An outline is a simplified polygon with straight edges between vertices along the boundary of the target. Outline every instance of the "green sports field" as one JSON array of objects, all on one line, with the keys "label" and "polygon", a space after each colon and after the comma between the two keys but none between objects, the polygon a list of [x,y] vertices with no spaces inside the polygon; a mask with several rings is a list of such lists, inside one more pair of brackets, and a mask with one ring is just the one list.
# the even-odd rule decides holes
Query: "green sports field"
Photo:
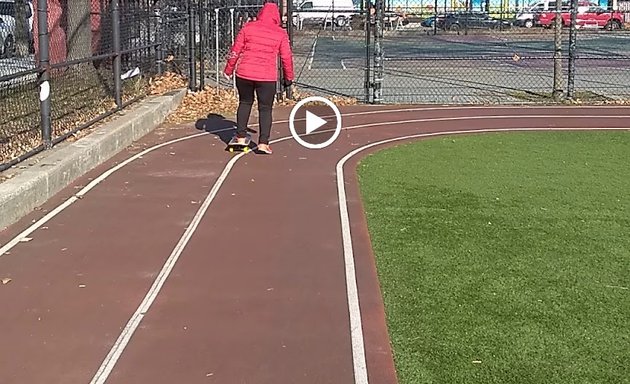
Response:
[{"label": "green sports field", "polygon": [[516,384],[630,383],[630,132],[532,132],[528,133],[501,133],[441,137],[385,149],[364,159],[357,167],[377,264],[397,370],[401,384],[445,383]]}]

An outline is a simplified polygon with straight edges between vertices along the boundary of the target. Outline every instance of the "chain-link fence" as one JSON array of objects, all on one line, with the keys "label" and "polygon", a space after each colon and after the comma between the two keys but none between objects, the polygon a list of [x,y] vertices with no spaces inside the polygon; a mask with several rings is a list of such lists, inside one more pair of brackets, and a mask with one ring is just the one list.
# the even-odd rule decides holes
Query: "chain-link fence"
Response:
[{"label": "chain-link fence", "polygon": [[[191,79],[195,89],[200,90],[207,86],[220,87],[230,87],[235,88],[235,77],[230,82],[224,78],[223,73],[229,51],[242,27],[248,22],[255,20],[262,7],[268,0],[199,0],[198,10],[195,14],[196,25],[200,38],[193,54],[197,62],[196,70]],[[283,22],[286,29],[286,13],[288,6],[286,2],[274,0],[285,13]],[[285,91],[279,79],[277,88],[279,96]],[[281,74],[281,66],[279,65],[279,74]]]},{"label": "chain-link fence", "polygon": [[[298,25],[292,36],[299,72],[298,83],[324,94],[331,93],[356,97],[364,102],[403,103],[516,103],[551,102],[559,94],[588,101],[603,101],[630,98],[630,35],[623,27],[627,24],[626,15],[618,11],[617,0],[565,1],[557,11],[554,1],[484,0],[376,0],[329,0],[330,9],[314,9],[313,0],[302,0],[294,5],[293,13],[301,16],[293,23]],[[554,21],[559,14],[562,28],[555,29]],[[345,20],[340,24],[335,23],[341,16]],[[313,22],[309,30],[305,22]]]},{"label": "chain-link fence", "polygon": [[[496,1],[445,2],[413,0],[390,1],[384,11],[383,40],[384,53],[383,102],[474,103],[515,103],[553,100],[554,91],[583,99],[601,100],[630,97],[630,49],[630,34],[621,30],[626,18],[612,8],[612,4],[589,1],[565,2],[557,14],[554,2],[536,1],[525,3],[514,0]],[[559,14],[563,26],[556,32],[554,21]],[[575,11],[575,30],[570,28],[573,8]]]},{"label": "chain-link fence", "polygon": [[[0,169],[4,169],[69,137],[147,95],[149,79],[167,69],[188,76],[190,70],[185,64],[190,44],[188,1],[118,0],[0,0],[0,32],[0,40],[4,47],[0,63]],[[11,10],[1,4],[12,4]]]},{"label": "chain-link fence", "polygon": [[[282,24],[289,34],[293,53],[293,60],[296,77],[295,85],[301,89],[314,93],[332,95],[343,95],[364,99],[366,95],[366,70],[365,65],[369,46],[366,42],[365,20],[361,21],[361,15],[367,15],[367,10],[358,2],[359,10],[355,12],[353,8],[337,10],[338,6],[328,10],[306,8],[297,10],[297,3],[284,0],[273,0],[280,8]],[[222,73],[225,66],[227,55],[238,33],[245,23],[256,19],[258,13],[267,0],[224,0],[212,2],[201,0],[200,10],[197,14],[199,31],[202,37],[195,54],[199,62],[195,76],[195,88],[200,89],[206,86],[235,87],[235,80],[229,81],[224,78]],[[281,66],[278,60],[279,79],[277,87],[278,98],[286,92],[281,82]],[[337,60],[339,53],[344,54],[343,61]],[[354,3],[348,0],[351,7]]]},{"label": "chain-link fence", "polygon": [[[311,94],[349,96],[366,103],[548,103],[568,97],[589,102],[604,102],[630,99],[630,38],[627,0],[568,0],[557,9],[554,0],[326,0],[272,0],[279,4],[282,20],[291,40],[297,87]],[[190,89],[196,91],[209,87],[235,87],[222,74],[229,49],[242,26],[256,17],[266,0],[23,0],[0,0],[0,169],[10,165],[69,136],[146,95],[148,79],[167,70],[187,77]],[[277,87],[278,96],[285,93],[280,80]]]},{"label": "chain-link fence", "polygon": [[[566,0],[557,11],[554,1],[494,0],[298,0],[284,3],[280,0],[284,25],[290,35],[293,52],[297,86],[311,93],[354,97],[363,103],[533,103],[558,101],[557,95],[596,102],[630,98],[630,53],[626,14],[619,11],[617,0]],[[201,80],[210,79],[214,85],[232,87],[221,76],[227,53],[243,22],[254,18],[264,0],[226,1],[206,6],[207,35],[215,38],[200,49],[206,71]],[[561,28],[554,28],[554,19],[560,14]]]},{"label": "chain-link fence", "polygon": [[218,0],[214,1],[208,0],[200,0],[199,8],[196,16],[198,20],[197,25],[199,29],[201,38],[196,55],[199,62],[198,68],[199,79],[196,83],[200,89],[207,85],[231,86],[223,77],[222,73],[227,55],[237,35],[244,24],[254,19],[264,4],[264,0],[244,0],[234,1]]},{"label": "chain-link fence", "polygon": [[299,6],[293,6],[290,11],[292,22],[291,39],[293,45],[296,85],[311,93],[352,97],[362,101],[368,101],[369,66],[372,48],[366,26],[370,21],[368,17],[368,10],[363,3],[342,2],[339,0],[334,9],[319,9],[311,3],[304,3]]}]

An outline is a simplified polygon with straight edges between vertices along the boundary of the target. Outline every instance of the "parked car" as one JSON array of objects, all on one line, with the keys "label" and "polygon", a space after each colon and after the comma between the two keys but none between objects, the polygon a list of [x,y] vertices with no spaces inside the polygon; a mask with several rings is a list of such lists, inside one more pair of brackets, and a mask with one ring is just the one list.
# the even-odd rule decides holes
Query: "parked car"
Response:
[{"label": "parked car", "polygon": [[[533,27],[536,23],[537,17],[543,12],[551,12],[555,11],[556,5],[556,0],[545,0],[533,3],[531,6],[524,8],[517,13],[513,21],[513,25],[529,28]],[[592,6],[597,6],[597,4],[587,0],[579,0],[578,5],[578,12],[583,12]],[[570,12],[570,1],[562,1],[562,11]]]},{"label": "parked car", "polygon": [[[576,16],[576,28],[603,28],[611,30],[623,28],[623,14],[618,11],[607,10],[598,6],[592,6],[582,12],[578,12]],[[543,12],[538,15],[536,23],[539,25],[546,27],[553,27],[557,13],[549,11],[550,12]],[[567,27],[571,25],[571,11],[561,12],[562,24],[563,27]]]},{"label": "parked car", "polygon": [[[0,57],[11,57],[14,55],[16,47],[15,32],[17,23],[15,17],[15,0],[0,0]],[[27,31],[26,31],[29,41],[29,51],[33,53],[33,31],[34,9],[32,1],[26,1],[26,11],[25,15],[27,19]]]},{"label": "parked car", "polygon": [[506,28],[511,28],[511,22],[507,20],[502,20],[491,17],[488,13],[475,11],[465,11],[463,12],[448,13],[443,19],[437,19],[437,27],[444,30],[457,31],[463,29],[498,29],[499,27]]},{"label": "parked car", "polygon": [[301,0],[296,3],[294,0],[295,7],[293,13],[293,21],[294,25],[299,26],[306,20],[323,22],[329,19],[335,22],[336,26],[341,27],[346,26],[351,21],[352,17],[359,14],[356,4],[351,0]]},{"label": "parked car", "polygon": [[445,16],[444,14],[439,14],[436,16],[431,16],[426,18],[421,21],[421,26],[427,28],[433,28],[436,19],[441,20],[443,20]]}]

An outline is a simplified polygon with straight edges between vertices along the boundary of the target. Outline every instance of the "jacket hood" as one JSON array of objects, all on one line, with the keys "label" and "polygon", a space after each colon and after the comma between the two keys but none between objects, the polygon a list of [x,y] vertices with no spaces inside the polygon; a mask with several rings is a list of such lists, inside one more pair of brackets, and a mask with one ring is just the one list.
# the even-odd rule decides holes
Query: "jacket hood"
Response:
[{"label": "jacket hood", "polygon": [[271,23],[277,25],[281,25],[280,22],[279,8],[277,4],[269,2],[264,5],[260,11],[257,16],[257,20],[259,20],[265,23]]}]

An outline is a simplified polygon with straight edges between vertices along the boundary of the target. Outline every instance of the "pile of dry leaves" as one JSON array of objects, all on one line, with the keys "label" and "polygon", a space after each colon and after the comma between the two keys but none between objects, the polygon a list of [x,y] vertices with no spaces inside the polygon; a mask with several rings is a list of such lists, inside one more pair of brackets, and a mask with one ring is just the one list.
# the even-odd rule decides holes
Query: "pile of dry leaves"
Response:
[{"label": "pile of dry leaves", "polygon": [[167,72],[162,75],[149,79],[149,95],[161,95],[170,91],[187,87],[187,81],[185,77],[181,75],[171,72]]},{"label": "pile of dry leaves", "polygon": [[[167,122],[176,124],[193,121],[206,116],[211,113],[229,116],[235,114],[238,107],[238,96],[234,89],[230,88],[219,88],[211,86],[206,86],[203,90],[195,92],[189,91],[184,98],[177,110],[167,117]],[[151,81],[150,88],[150,93],[153,95],[163,94],[172,90],[184,88],[188,85],[185,77],[172,73],[166,73],[166,74]],[[281,101],[276,101],[276,105],[285,106],[290,106],[294,105],[301,100],[312,95],[293,87],[292,99],[285,99]],[[357,105],[357,100],[352,98],[338,97],[333,97],[329,99],[338,106],[351,105]],[[256,107],[254,104],[253,112],[255,113]]]},{"label": "pile of dry leaves", "polygon": [[207,86],[204,90],[196,92],[189,91],[176,111],[175,111],[167,117],[166,121],[170,123],[180,123],[192,121],[206,116],[211,113],[226,115],[234,114],[238,105],[238,99],[234,92],[230,89],[217,88]]}]

